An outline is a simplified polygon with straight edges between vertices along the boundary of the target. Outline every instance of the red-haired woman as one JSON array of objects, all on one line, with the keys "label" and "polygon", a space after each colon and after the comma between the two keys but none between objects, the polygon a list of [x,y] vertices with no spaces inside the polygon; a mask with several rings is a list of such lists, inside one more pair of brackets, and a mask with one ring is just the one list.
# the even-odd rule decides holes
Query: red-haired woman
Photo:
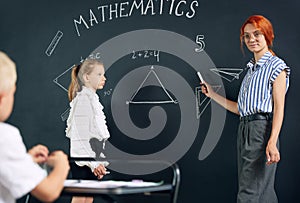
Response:
[{"label": "red-haired woman", "polygon": [[280,155],[278,147],[278,139],[282,124],[284,115],[285,95],[289,85],[290,68],[285,63],[282,59],[278,58],[272,50],[274,35],[272,25],[269,20],[262,16],[258,15],[254,15],[249,17],[242,26],[240,31],[241,49],[244,43],[249,51],[253,53],[253,57],[247,65],[248,71],[243,80],[240,89],[237,102],[228,100],[215,92],[208,83],[202,82],[202,91],[206,96],[211,98],[228,110],[240,116],[240,122],[238,130],[237,142],[238,160],[238,179],[239,185],[237,198],[237,202],[267,202],[269,203],[278,202],[274,187],[276,167],[280,159]]}]

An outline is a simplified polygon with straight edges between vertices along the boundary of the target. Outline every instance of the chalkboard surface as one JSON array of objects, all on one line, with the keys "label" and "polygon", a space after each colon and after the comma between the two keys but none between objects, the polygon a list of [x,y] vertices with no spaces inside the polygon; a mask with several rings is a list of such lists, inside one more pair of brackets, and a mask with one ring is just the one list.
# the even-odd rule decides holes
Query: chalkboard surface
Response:
[{"label": "chalkboard surface", "polygon": [[[107,80],[104,89],[97,92],[103,105],[111,135],[106,151],[112,159],[165,159],[173,163],[178,163],[182,171],[182,179],[178,202],[192,202],[196,199],[203,202],[234,202],[237,189],[236,148],[236,136],[238,117],[226,111],[203,95],[199,89],[199,79],[196,72],[200,71],[204,79],[213,85],[216,91],[230,99],[236,100],[241,81],[245,73],[245,65],[252,55],[245,50],[245,55],[240,51],[239,32],[240,27],[247,17],[254,14],[265,15],[273,24],[275,32],[274,51],[280,57],[291,67],[291,83],[286,100],[285,118],[280,137],[282,159],[278,168],[276,187],[280,202],[299,202],[299,176],[300,165],[297,159],[300,141],[297,125],[300,113],[298,108],[299,97],[295,89],[300,85],[297,79],[300,74],[296,61],[299,57],[299,19],[298,14],[300,3],[296,1],[264,1],[260,0],[248,1],[233,0],[229,1],[213,0],[132,0],[109,1],[105,0],[71,1],[11,1],[0,2],[0,49],[8,53],[17,65],[18,77],[15,107],[9,121],[20,128],[26,145],[30,147],[38,143],[46,144],[50,150],[61,149],[69,154],[69,142],[65,135],[66,119],[68,115],[69,103],[66,90],[70,81],[70,71],[73,65],[81,63],[85,58],[95,58],[104,62]],[[144,170],[113,168],[111,169],[129,174],[147,174],[163,170],[159,167],[152,167]],[[140,198],[131,202],[141,202]]]}]

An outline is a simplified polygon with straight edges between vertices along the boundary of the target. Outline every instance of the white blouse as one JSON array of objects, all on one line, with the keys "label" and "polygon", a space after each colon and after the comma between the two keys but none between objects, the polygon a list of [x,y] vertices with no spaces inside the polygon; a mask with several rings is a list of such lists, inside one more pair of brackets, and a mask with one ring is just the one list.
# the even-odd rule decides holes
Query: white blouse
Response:
[{"label": "white blouse", "polygon": [[[103,111],[103,107],[99,101],[99,97],[94,91],[87,87],[83,86],[81,91],[77,93],[76,97],[70,102],[70,113],[67,122],[66,135],[70,140],[70,153],[71,157],[95,157],[95,152],[93,151],[89,142],[91,138],[95,138],[104,143],[110,136],[106,123],[106,118]],[[90,162],[75,162],[79,165],[86,165],[90,167],[92,171],[96,167],[95,164],[91,164]],[[103,165],[107,165],[106,161]]]}]

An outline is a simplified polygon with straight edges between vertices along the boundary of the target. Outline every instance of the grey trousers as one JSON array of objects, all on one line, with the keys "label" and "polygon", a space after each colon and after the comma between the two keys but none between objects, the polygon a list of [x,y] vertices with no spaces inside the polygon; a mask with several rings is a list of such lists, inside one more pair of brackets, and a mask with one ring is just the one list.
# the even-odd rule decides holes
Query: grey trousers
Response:
[{"label": "grey trousers", "polygon": [[270,134],[272,125],[272,121],[262,120],[256,120],[252,121],[241,121],[239,125],[237,141],[238,173],[238,188],[237,203],[276,203],[278,202],[274,187],[275,176],[277,164],[266,165],[266,156],[265,152],[267,143],[269,139]]}]

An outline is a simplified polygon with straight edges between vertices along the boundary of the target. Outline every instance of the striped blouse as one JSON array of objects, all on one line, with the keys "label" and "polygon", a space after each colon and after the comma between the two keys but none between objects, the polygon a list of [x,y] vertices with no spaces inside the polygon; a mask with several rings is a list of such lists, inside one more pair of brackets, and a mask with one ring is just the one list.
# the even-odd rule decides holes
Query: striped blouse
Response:
[{"label": "striped blouse", "polygon": [[275,80],[281,71],[285,70],[287,74],[286,81],[286,90],[288,90],[289,84],[290,68],[286,65],[284,61],[276,56],[273,56],[269,51],[264,54],[262,58],[258,60],[255,65],[253,58],[247,65],[248,71],[244,78],[239,92],[238,101],[238,109],[241,116],[245,116],[257,113],[271,113],[273,110],[272,85]]}]

